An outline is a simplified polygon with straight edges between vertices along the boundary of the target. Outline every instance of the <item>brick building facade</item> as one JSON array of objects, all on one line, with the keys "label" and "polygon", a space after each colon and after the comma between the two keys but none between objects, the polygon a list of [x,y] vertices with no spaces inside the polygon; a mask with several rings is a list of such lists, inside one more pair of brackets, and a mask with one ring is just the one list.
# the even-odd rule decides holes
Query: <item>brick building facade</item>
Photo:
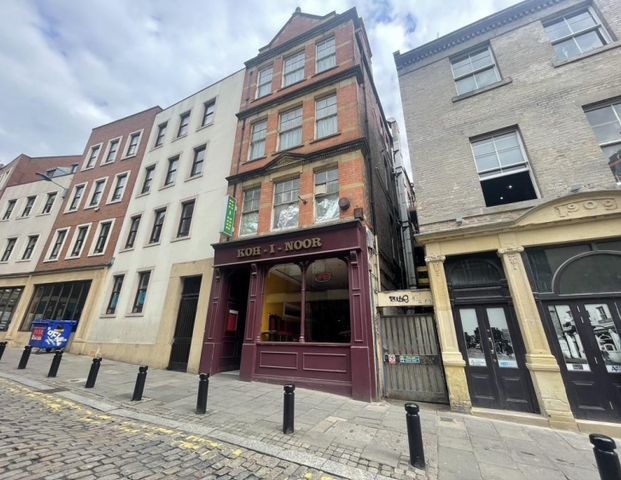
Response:
[{"label": "brick building facade", "polygon": [[532,413],[532,420],[560,427],[589,429],[589,420],[619,420],[621,405],[617,387],[621,357],[618,331],[621,327],[621,227],[620,216],[621,80],[617,72],[621,69],[621,13],[615,0],[527,0],[408,52],[395,54],[412,160],[420,226],[419,243],[424,244],[451,404],[456,409],[500,409]]},{"label": "brick building facade", "polygon": [[233,233],[215,245],[215,270],[201,365],[206,372],[239,369],[241,378],[278,382],[294,380],[300,385],[340,392],[367,400],[377,396],[373,337],[370,276],[376,287],[400,287],[403,278],[396,191],[393,179],[392,138],[373,83],[370,67],[371,55],[364,27],[355,9],[321,16],[305,14],[298,9],[272,41],[247,63],[229,181],[229,194],[237,204]]}]

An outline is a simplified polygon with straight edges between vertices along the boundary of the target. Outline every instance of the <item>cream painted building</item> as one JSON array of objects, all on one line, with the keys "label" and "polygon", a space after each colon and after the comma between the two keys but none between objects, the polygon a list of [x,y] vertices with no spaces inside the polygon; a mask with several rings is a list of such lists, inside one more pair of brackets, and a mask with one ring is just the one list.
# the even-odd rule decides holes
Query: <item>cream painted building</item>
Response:
[{"label": "cream painted building", "polygon": [[[44,250],[44,245],[59,211],[66,191],[72,181],[74,168],[70,167],[43,168],[41,173],[47,174],[52,181],[42,180],[19,184],[7,187],[0,198],[0,338],[7,338],[7,332],[23,292]],[[8,178],[6,174],[4,181]]]},{"label": "cream painted building", "polygon": [[157,115],[123,225],[112,265],[107,274],[99,304],[92,312],[81,349],[82,353],[99,353],[107,358],[144,363],[154,367],[197,371],[199,362],[212,274],[213,252],[211,244],[219,241],[227,186],[225,177],[229,174],[242,89],[244,74],[243,69],[169,107]]},{"label": "cream painted building", "polygon": [[443,363],[451,406],[457,410],[516,419],[557,427],[619,434],[621,418],[621,81],[621,11],[616,0],[527,0],[405,53],[395,53],[414,175],[420,233],[416,239],[425,249]]}]

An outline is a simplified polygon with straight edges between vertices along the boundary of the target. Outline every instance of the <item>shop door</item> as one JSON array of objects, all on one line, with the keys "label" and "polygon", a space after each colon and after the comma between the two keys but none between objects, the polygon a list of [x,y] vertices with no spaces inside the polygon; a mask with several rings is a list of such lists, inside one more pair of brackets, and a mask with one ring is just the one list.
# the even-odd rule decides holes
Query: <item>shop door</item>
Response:
[{"label": "shop door", "polygon": [[555,338],[555,352],[563,373],[572,410],[576,417],[591,420],[621,420],[621,340],[619,334],[621,325],[619,311],[621,304],[619,300],[606,299],[601,301],[550,302],[546,304],[548,318],[552,325]]},{"label": "shop door", "polygon": [[249,272],[244,269],[233,273],[230,280],[231,288],[224,320],[224,330],[222,340],[222,348],[219,365],[219,371],[232,371],[239,370],[241,361],[241,356],[245,326],[246,306],[248,298],[249,278]]},{"label": "shop door", "polygon": [[456,306],[456,323],[460,347],[466,363],[466,374],[473,406],[529,412],[536,412],[536,403],[530,377],[524,363],[524,349],[521,337],[513,319],[512,310],[506,305]]},{"label": "shop door", "polygon": [[202,276],[183,278],[183,289],[179,306],[177,319],[174,336],[171,349],[171,354],[168,369],[185,372],[187,368],[198,301]]}]

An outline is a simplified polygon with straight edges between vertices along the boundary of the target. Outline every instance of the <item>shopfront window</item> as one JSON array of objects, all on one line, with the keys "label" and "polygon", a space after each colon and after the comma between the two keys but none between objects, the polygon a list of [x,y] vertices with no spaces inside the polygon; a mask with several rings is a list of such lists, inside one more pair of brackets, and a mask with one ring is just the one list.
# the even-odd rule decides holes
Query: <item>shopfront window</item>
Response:
[{"label": "shopfront window", "polygon": [[262,340],[271,341],[284,341],[295,342],[299,340],[301,328],[302,298],[302,269],[296,264],[290,263],[275,266],[270,269],[265,283],[262,330]]},{"label": "shopfront window", "polygon": [[590,371],[590,367],[586,357],[582,341],[576,327],[576,323],[571,309],[569,305],[549,305],[548,309],[550,316],[566,367],[568,371]]},{"label": "shopfront window", "polygon": [[[291,263],[274,266],[270,269],[265,284],[262,329],[262,341],[293,342],[301,341],[301,333],[303,329],[305,342],[349,343],[351,338],[349,307],[349,292],[348,267],[345,261],[335,258],[317,260],[309,264],[300,265]],[[304,310],[302,307],[305,298]]]},{"label": "shopfront window", "polygon": [[343,260],[331,258],[315,261],[307,267],[305,274],[306,286],[305,333],[305,342],[317,342],[350,343],[351,334],[349,304],[348,266]]},{"label": "shopfront window", "polygon": [[29,331],[33,321],[42,320],[72,320],[79,321],[90,287],[91,281],[80,281],[76,282],[71,282],[41,285],[37,285],[25,319],[20,328],[21,331]]},{"label": "shopfront window", "polygon": [[569,263],[562,269],[558,272],[558,281],[555,282],[555,289],[562,294],[575,294],[596,292],[599,293],[616,293],[621,292],[621,254],[594,253],[577,258]]}]

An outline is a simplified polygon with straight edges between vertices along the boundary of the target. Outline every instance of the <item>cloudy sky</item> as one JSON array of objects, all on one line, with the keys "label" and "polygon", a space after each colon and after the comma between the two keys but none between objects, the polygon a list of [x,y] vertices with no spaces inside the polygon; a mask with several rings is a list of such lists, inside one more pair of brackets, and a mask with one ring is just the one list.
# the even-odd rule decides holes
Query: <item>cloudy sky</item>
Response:
[{"label": "cloudy sky", "polygon": [[91,128],[156,105],[166,107],[243,67],[243,62],[257,54],[258,48],[266,45],[299,5],[304,12],[322,15],[334,10],[340,13],[355,5],[364,20],[372,48],[374,76],[386,114],[398,119],[403,130],[402,116],[395,68],[392,53],[397,50],[406,51],[517,2],[513,0],[281,0],[87,0],[1,0],[0,5],[0,163],[6,163],[22,152],[34,156],[82,153]]}]

